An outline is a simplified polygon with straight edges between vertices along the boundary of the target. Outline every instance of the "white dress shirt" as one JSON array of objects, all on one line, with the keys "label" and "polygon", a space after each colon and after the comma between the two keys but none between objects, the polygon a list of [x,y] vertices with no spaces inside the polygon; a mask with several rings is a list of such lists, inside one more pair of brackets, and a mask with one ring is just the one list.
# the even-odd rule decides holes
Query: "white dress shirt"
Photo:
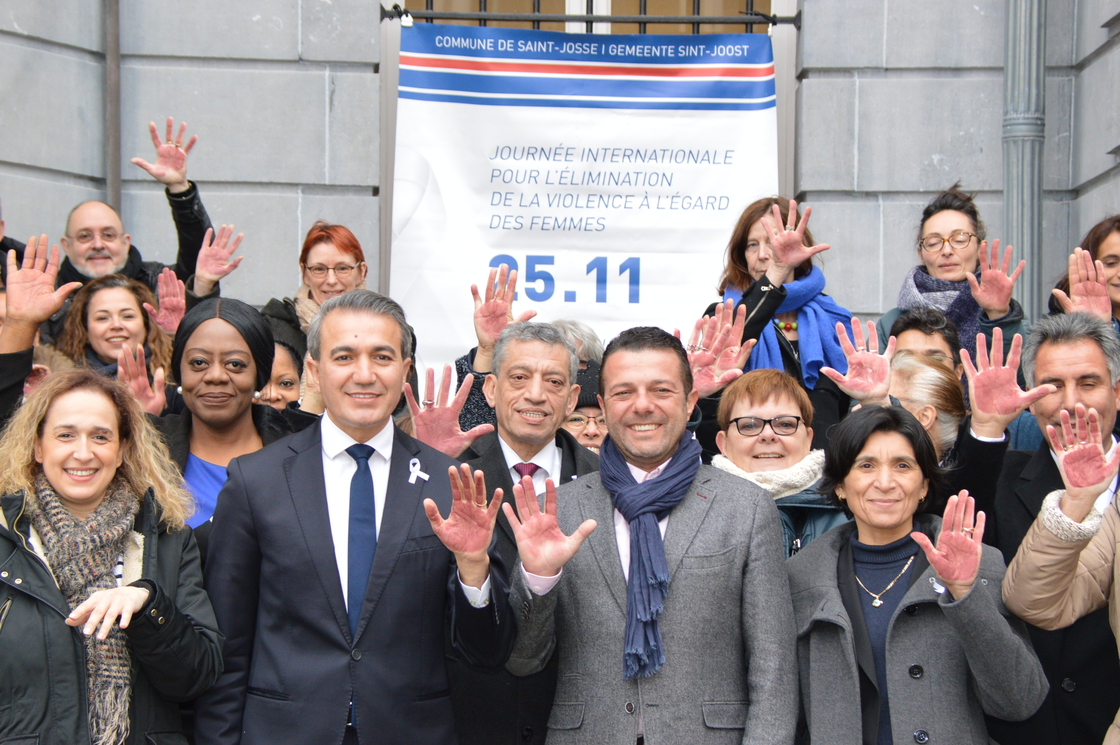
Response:
[{"label": "white dress shirt", "polygon": [[[628,522],[619,511],[613,510],[616,541],[624,577],[628,580],[630,557],[630,532]],[[546,594],[558,583],[563,571],[562,567],[555,576],[545,577],[529,573],[522,564],[521,570],[527,586],[537,595]],[[641,483],[661,475],[670,461],[666,461],[651,471],[647,472],[631,464],[627,464],[636,482]],[[659,521],[660,534],[663,540],[667,527],[668,515]]]},{"label": "white dress shirt", "polygon": [[[358,443],[354,439],[340,429],[327,413],[321,417],[322,458],[328,513],[337,564],[344,600],[348,602],[348,542],[350,493],[351,481],[357,470],[357,462],[346,452],[346,448]],[[368,460],[373,484],[377,533],[380,537],[394,438],[394,424],[390,421],[382,430],[365,443],[376,450]]]},{"label": "white dress shirt", "polygon": [[[532,477],[535,491],[539,498],[545,493],[545,480],[551,478],[556,486],[560,486],[561,482],[562,454],[559,447],[555,443],[555,439],[549,442],[528,461],[524,461],[499,435],[499,442],[509,473],[514,484],[520,483],[522,477],[515,471],[514,466],[523,462],[532,463],[538,466],[537,472]],[[504,501],[512,503],[513,494],[504,495]]]},{"label": "white dress shirt", "polygon": [[[322,458],[329,520],[344,601],[348,605],[348,545],[350,485],[357,468],[356,462],[345,449],[358,443],[337,426],[330,417],[328,412],[321,417]],[[391,420],[372,438],[364,443],[375,449],[368,462],[373,482],[377,535],[380,540],[383,513],[388,493],[388,483],[394,438],[394,425]],[[484,607],[489,604],[490,580],[489,575],[480,589],[459,582],[468,601],[475,607]]]}]

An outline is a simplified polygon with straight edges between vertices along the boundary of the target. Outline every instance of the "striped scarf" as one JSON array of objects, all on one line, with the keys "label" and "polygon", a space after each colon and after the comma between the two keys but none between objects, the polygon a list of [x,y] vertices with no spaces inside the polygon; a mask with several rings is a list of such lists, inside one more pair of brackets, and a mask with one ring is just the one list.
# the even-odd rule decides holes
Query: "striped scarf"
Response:
[{"label": "striped scarf", "polygon": [[[31,521],[43,542],[49,565],[71,609],[75,608],[97,591],[117,588],[117,580],[114,573],[133,526],[140,504],[121,477],[114,479],[100,504],[86,521],[82,521],[73,516],[63,504],[45,476],[40,474],[36,482],[37,509],[32,510]],[[88,683],[88,714],[91,739],[95,745],[118,745],[126,740],[129,729],[129,708],[131,693],[131,660],[126,637],[118,625],[114,625],[106,640],[102,641],[93,634],[85,637]]]}]

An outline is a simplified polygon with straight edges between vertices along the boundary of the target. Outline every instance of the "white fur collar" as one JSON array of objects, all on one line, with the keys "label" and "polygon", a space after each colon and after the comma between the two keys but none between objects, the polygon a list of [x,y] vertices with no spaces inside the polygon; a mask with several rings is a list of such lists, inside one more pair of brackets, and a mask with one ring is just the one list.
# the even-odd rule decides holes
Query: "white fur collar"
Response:
[{"label": "white fur collar", "polygon": [[776,499],[799,493],[806,490],[822,477],[825,454],[823,450],[812,450],[803,460],[791,467],[783,470],[748,473],[737,466],[723,455],[716,455],[711,462],[714,467],[753,482],[765,489]]}]

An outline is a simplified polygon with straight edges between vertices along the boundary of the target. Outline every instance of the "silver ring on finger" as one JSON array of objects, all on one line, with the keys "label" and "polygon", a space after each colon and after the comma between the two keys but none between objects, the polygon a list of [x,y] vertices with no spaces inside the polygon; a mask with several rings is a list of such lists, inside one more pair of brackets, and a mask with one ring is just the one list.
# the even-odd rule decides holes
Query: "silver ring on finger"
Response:
[{"label": "silver ring on finger", "polygon": [[435,400],[425,400],[421,403],[425,406],[432,406],[435,404]]}]

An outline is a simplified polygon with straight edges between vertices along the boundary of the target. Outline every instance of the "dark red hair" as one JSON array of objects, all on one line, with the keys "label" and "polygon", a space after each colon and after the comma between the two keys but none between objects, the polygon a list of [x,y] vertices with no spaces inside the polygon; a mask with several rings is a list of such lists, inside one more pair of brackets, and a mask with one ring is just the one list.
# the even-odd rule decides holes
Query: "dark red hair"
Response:
[{"label": "dark red hair", "polygon": [[306,266],[307,258],[310,251],[314,246],[325,242],[333,244],[339,251],[351,257],[356,262],[365,263],[364,253],[359,242],[353,233],[346,226],[330,224],[321,220],[315,223],[309,231],[304,242],[299,259],[301,266]]}]

